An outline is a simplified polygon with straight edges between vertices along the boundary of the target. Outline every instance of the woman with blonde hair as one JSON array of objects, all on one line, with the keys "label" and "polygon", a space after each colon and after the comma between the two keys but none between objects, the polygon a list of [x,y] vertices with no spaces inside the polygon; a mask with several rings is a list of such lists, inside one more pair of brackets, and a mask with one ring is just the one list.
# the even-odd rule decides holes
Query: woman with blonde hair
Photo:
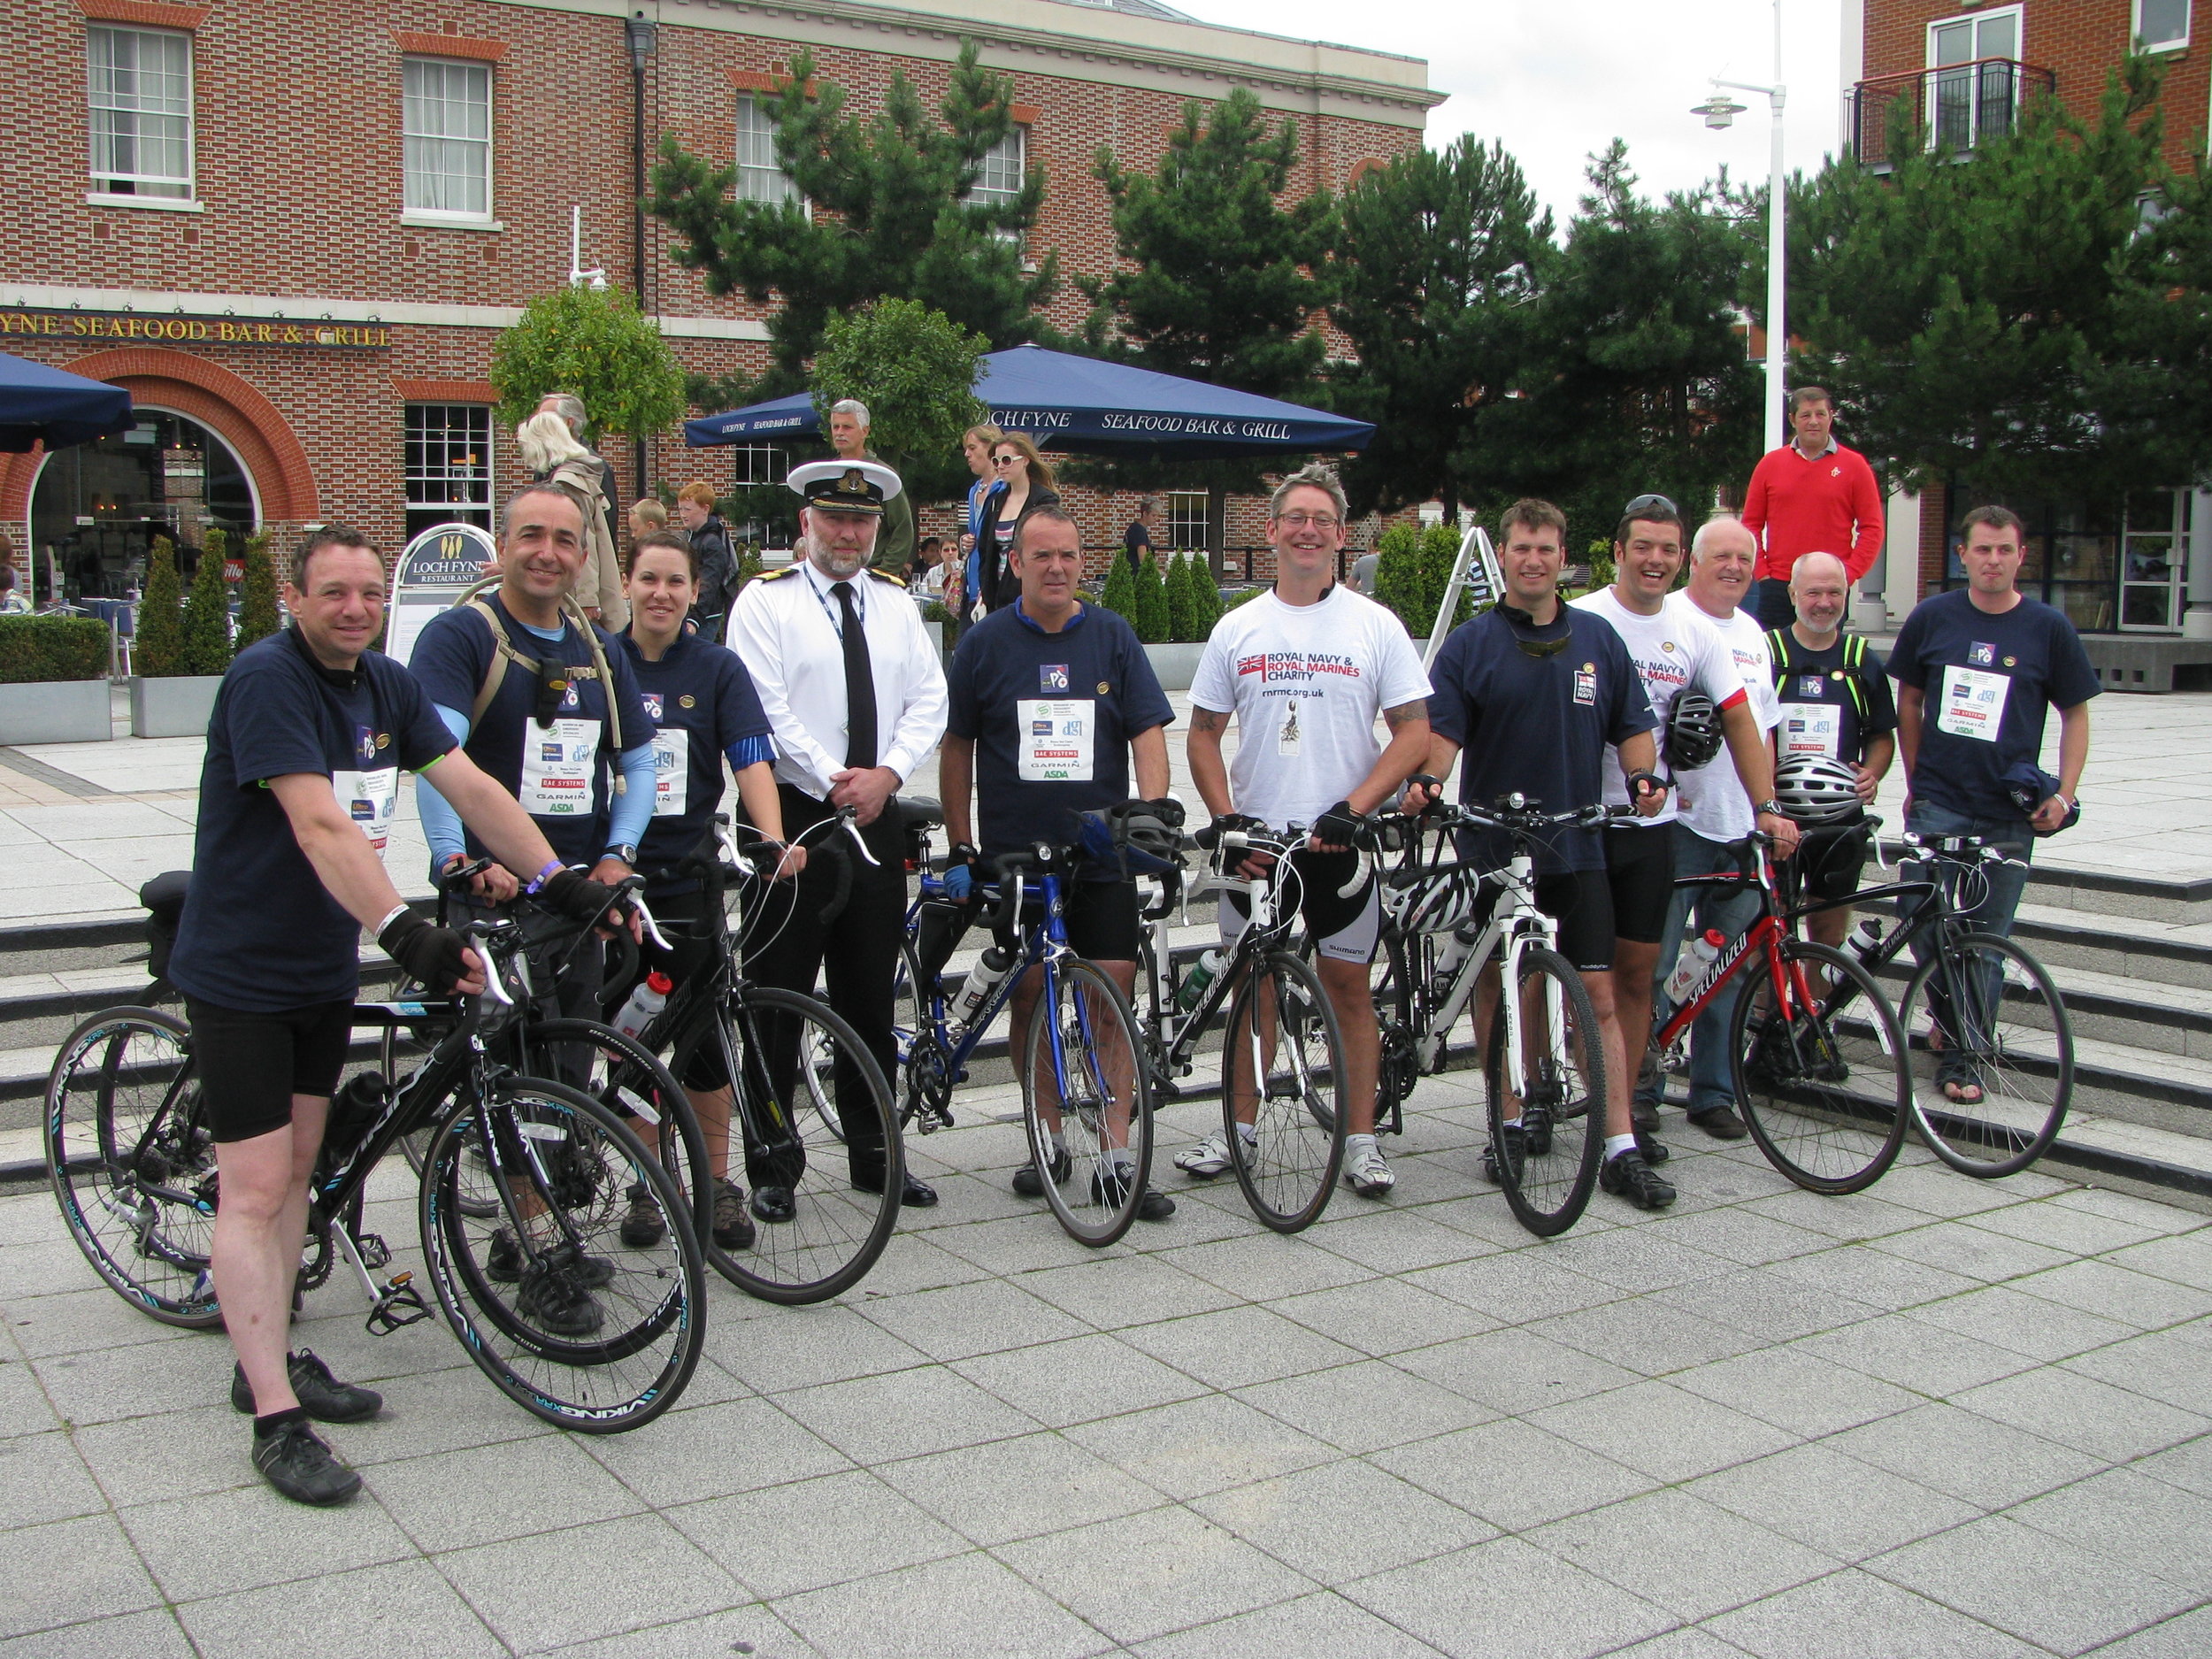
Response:
[{"label": "woman with blonde hair", "polygon": [[1042,459],[1034,442],[1025,434],[1009,431],[992,444],[991,461],[995,480],[984,502],[977,556],[979,572],[978,594],[992,611],[1010,605],[1019,595],[1020,586],[1007,557],[1022,517],[1039,507],[1061,505],[1051,469]]},{"label": "woman with blonde hair", "polygon": [[578,440],[559,414],[542,409],[517,427],[517,439],[521,458],[534,478],[567,489],[577,498],[585,520],[586,557],[572,594],[585,614],[612,632],[618,632],[629,623],[629,607],[623,590],[621,569],[607,518],[606,500],[602,482],[603,463]]}]

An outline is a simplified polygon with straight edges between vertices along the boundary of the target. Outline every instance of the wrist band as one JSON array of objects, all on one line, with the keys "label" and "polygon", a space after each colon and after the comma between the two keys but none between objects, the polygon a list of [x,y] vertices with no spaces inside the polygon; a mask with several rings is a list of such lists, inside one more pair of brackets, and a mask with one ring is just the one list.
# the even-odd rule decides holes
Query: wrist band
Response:
[{"label": "wrist band", "polygon": [[376,925],[373,932],[379,939],[393,922],[403,915],[411,913],[411,907],[406,902],[402,902],[385,915]]},{"label": "wrist band", "polygon": [[548,862],[526,886],[525,892],[534,896],[550,877],[565,867],[559,859],[556,858]]}]

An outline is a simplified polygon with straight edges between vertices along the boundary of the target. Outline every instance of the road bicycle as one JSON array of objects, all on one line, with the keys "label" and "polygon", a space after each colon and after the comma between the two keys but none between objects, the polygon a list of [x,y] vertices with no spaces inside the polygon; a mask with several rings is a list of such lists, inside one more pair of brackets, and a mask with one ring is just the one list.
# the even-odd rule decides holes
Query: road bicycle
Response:
[{"label": "road bicycle", "polygon": [[[2047,972],[2027,949],[2011,938],[1977,929],[1972,916],[1986,898],[1991,872],[2003,864],[2023,865],[2005,843],[1969,836],[1925,837],[1908,833],[1896,840],[1900,862],[1911,859],[1924,874],[1793,911],[1798,917],[1843,905],[1893,908],[1898,921],[1886,934],[1871,916],[1860,927],[1855,959],[1870,976],[1909,971],[1898,959],[1909,949],[1917,960],[1897,1008],[1899,1025],[1910,1044],[1912,1126],[1947,1165],[1978,1179],[1994,1179],[2024,1171],[2044,1154],[2057,1135],[2070,1103],[2075,1043],[2065,1002]],[[1828,1001],[1835,1014],[1849,1018],[1854,986],[1839,983]],[[1971,1083],[1984,1096],[1978,1102],[1947,1099],[1944,1084]],[[1880,854],[1879,818],[1868,818],[1863,827]]]},{"label": "road bicycle", "polygon": [[[522,924],[483,918],[463,930],[486,964],[486,991],[460,1000],[458,1017],[411,1076],[396,1085],[373,1072],[341,1087],[313,1179],[301,1285],[314,1288],[343,1261],[371,1302],[366,1328],[380,1335],[429,1316],[411,1271],[388,1272],[390,1247],[363,1225],[369,1175],[404,1134],[427,1129],[416,1198],[421,1253],[439,1310],[476,1365],[523,1409],[556,1425],[603,1434],[639,1427],[672,1406],[695,1368],[703,1335],[703,1261],[687,1200],[657,1157],[609,1107],[565,1083],[519,1074],[503,1059],[502,1037],[532,993]],[[64,1041],[50,1074],[42,1116],[51,1185],[73,1239],[106,1284],[153,1317],[192,1329],[220,1324],[210,1260],[220,1181],[187,1025],[157,1009],[123,1006],[90,1017]],[[641,1192],[659,1225],[653,1244],[632,1247],[620,1237]]]}]

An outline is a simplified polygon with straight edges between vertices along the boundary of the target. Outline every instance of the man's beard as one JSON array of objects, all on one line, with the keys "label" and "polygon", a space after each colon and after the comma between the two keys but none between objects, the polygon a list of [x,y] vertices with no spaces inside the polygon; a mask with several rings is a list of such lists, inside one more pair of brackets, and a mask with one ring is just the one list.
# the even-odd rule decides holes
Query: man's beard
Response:
[{"label": "man's beard", "polygon": [[871,549],[855,549],[849,551],[837,549],[813,537],[809,537],[809,557],[813,563],[834,580],[844,580],[856,575],[868,561]]}]

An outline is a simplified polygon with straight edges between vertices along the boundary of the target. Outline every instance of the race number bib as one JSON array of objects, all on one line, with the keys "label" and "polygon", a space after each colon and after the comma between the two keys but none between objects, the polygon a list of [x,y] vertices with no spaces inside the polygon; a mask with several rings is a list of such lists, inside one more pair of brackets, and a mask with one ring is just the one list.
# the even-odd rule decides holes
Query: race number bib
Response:
[{"label": "race number bib", "polygon": [[1022,781],[1090,781],[1093,778],[1093,748],[1094,731],[1094,702],[1086,699],[1060,701],[1023,700],[1018,703],[1018,718],[1021,725],[1018,774]]},{"label": "race number bib", "polygon": [[1840,731],[1840,711],[1837,705],[1824,703],[1786,703],[1782,705],[1782,720],[1778,733],[1780,757],[1786,759],[1793,755],[1812,755],[1839,759]]},{"label": "race number bib", "polygon": [[544,729],[533,721],[525,724],[522,742],[522,767],[518,797],[526,812],[537,817],[588,818],[593,810],[594,783],[601,725],[596,720],[557,719]]},{"label": "race number bib", "polygon": [[687,795],[687,735],[681,728],[660,730],[655,736],[656,794],[653,817],[680,817],[686,810]]},{"label": "race number bib", "polygon": [[1998,740],[2011,680],[2007,676],[1947,664],[1941,705],[1938,714],[1938,728],[1954,735],[1993,742]]},{"label": "race number bib", "polygon": [[369,771],[345,771],[332,774],[333,789],[341,806],[380,853],[385,848],[391,819],[396,808],[398,772],[396,767]]}]

